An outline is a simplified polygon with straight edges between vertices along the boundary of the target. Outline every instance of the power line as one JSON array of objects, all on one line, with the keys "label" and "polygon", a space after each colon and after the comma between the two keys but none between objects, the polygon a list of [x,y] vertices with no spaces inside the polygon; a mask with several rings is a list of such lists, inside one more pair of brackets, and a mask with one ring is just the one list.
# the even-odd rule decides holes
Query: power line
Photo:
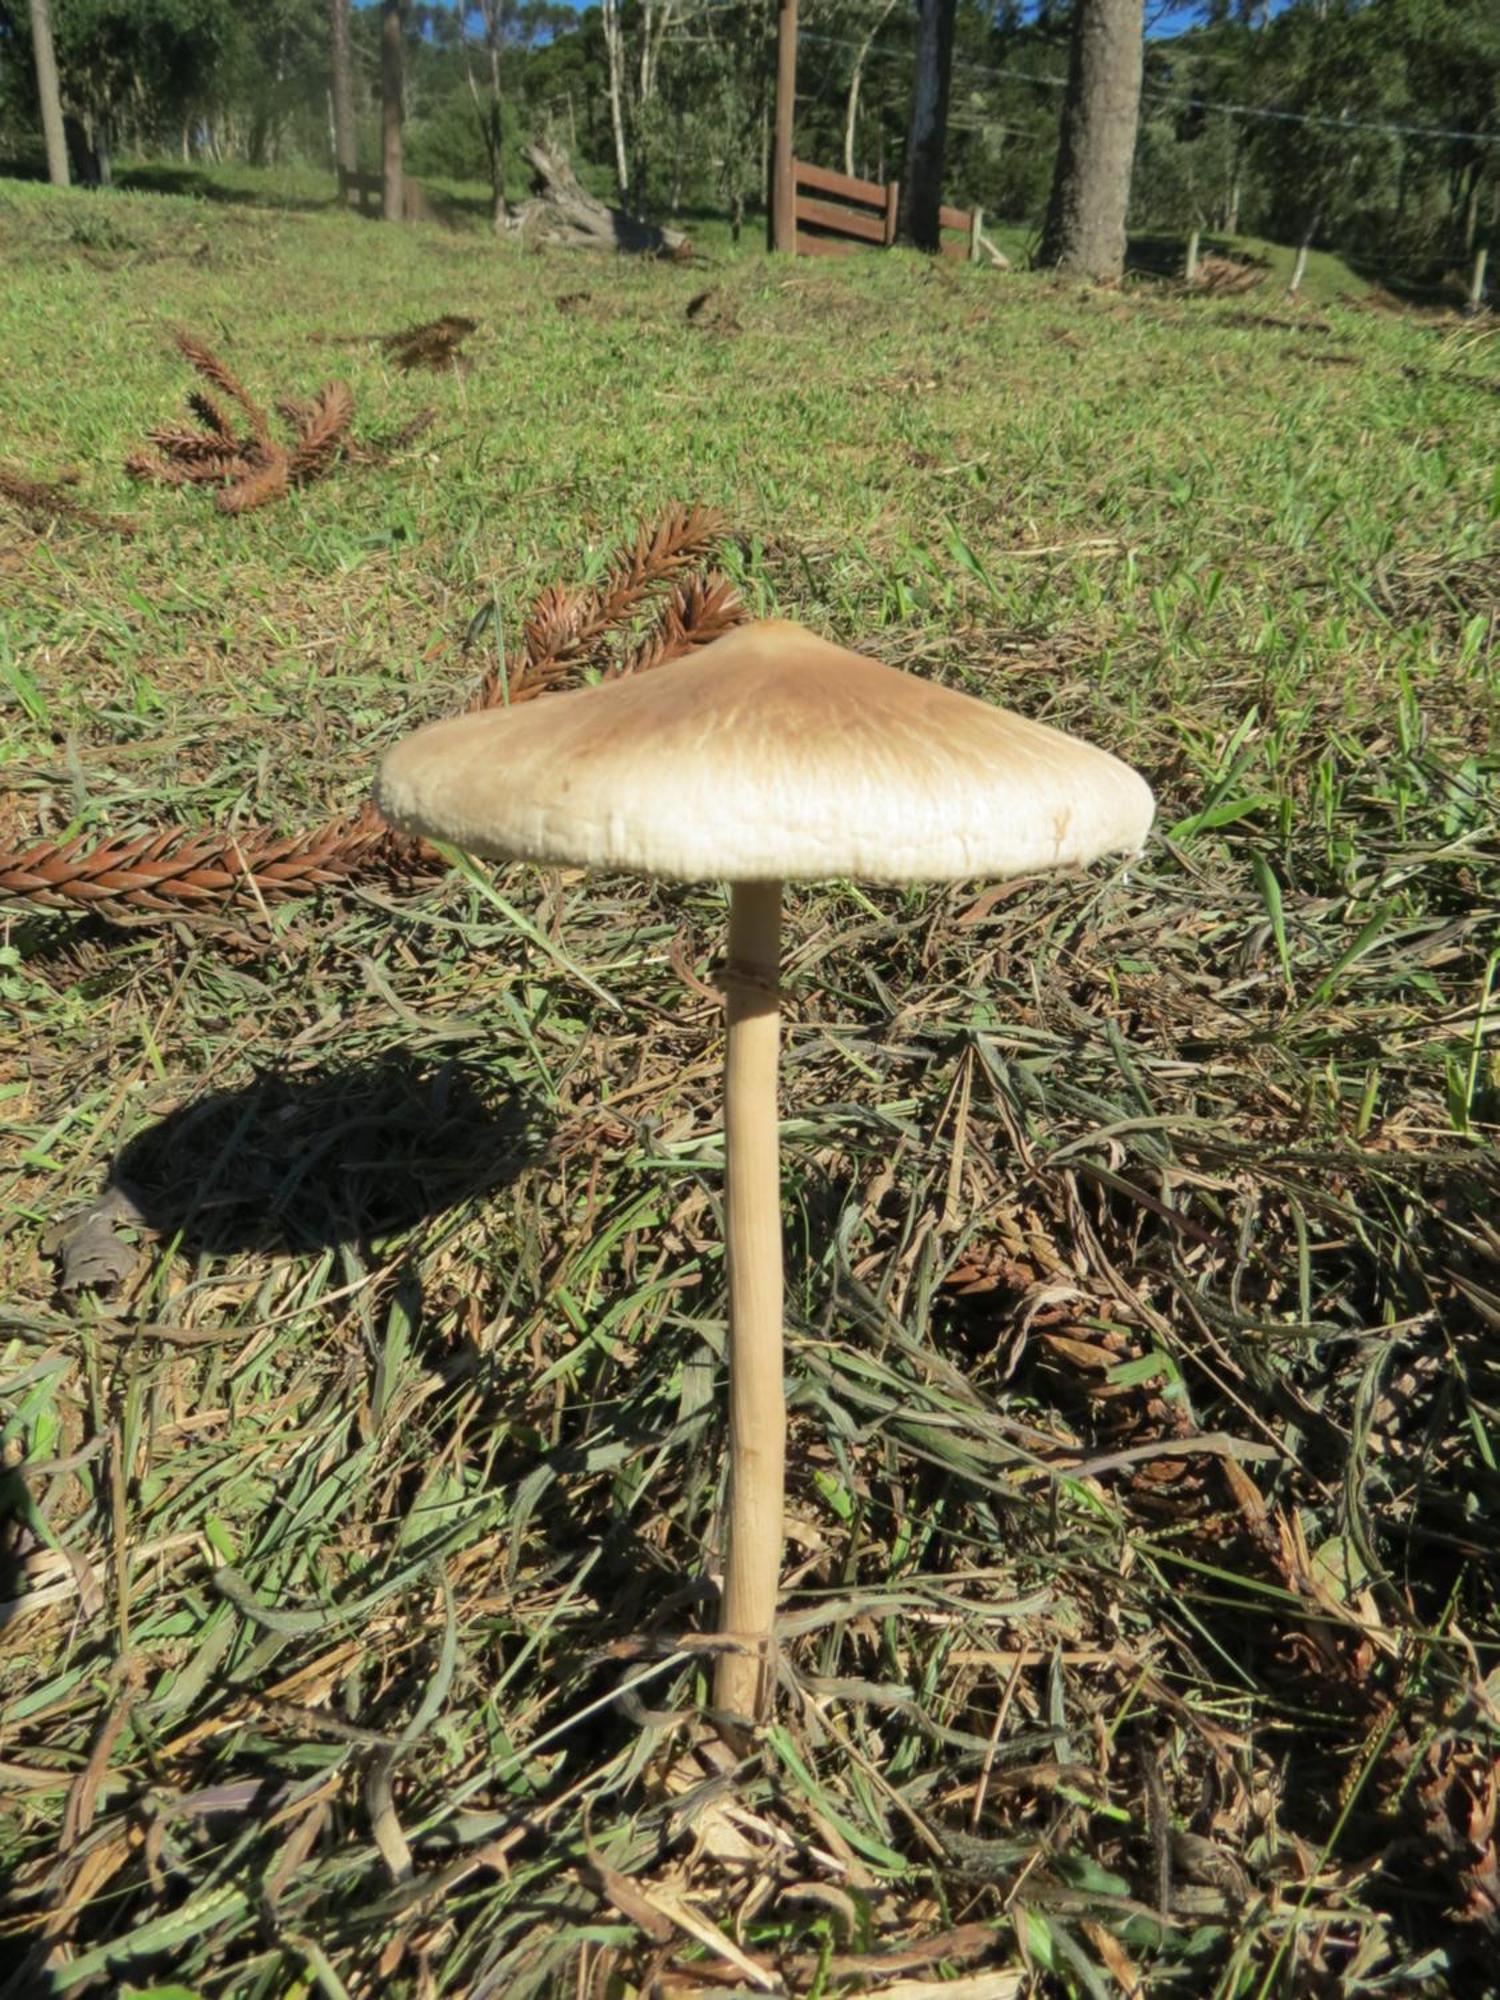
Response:
[{"label": "power line", "polygon": [[[1484,145],[1500,145],[1500,133],[1458,130],[1392,122],[1365,121],[1205,99],[1144,84],[1143,95],[1159,102],[1222,116],[1239,117],[1302,126],[1315,126],[1338,131],[1458,141]],[[973,76],[1016,81],[1050,89],[1066,89],[1067,78],[1042,75],[1009,67],[956,63],[953,71]],[[858,50],[860,43],[803,31],[798,40],[834,48]],[[872,47],[868,54],[887,61],[909,61],[909,52]]]}]

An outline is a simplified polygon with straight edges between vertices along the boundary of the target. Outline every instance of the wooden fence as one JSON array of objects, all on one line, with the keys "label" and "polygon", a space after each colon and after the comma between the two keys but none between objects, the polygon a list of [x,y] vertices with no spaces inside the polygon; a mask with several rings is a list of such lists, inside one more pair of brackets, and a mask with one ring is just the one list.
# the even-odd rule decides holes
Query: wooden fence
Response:
[{"label": "wooden fence", "polygon": [[[976,263],[981,261],[981,235],[984,211],[978,207],[968,212],[944,204],[939,211],[940,239],[939,247],[942,254]],[[963,241],[943,240],[943,232],[960,232]]]},{"label": "wooden fence", "polygon": [[338,174],[340,198],[343,205],[358,210],[361,214],[378,216],[382,213],[383,193],[383,180],[380,174],[355,172],[339,167]]},{"label": "wooden fence", "polygon": [[[341,204],[368,218],[383,219],[384,188],[383,174],[367,172],[352,172],[339,168],[338,177]],[[420,182],[409,176],[402,177],[401,219],[406,222],[429,222],[452,227],[451,217],[430,200]]]},{"label": "wooden fence", "polygon": [[[900,189],[898,181],[879,183],[855,178],[794,159],[792,167],[796,253],[810,256],[850,255],[862,247],[888,248],[895,243]],[[982,210],[964,211],[944,205],[939,212],[941,232],[962,232],[964,241],[939,240],[942,253],[979,262]]]},{"label": "wooden fence", "polygon": [[899,182],[879,183],[863,180],[793,160],[795,247],[797,254],[819,256],[851,254],[862,246],[889,247],[895,240],[899,191]]}]

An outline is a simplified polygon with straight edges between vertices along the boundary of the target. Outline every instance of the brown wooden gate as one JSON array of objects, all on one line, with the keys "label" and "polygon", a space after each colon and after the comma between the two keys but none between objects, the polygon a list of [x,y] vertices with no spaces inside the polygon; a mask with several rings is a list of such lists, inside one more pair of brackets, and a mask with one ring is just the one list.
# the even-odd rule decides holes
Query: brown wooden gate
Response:
[{"label": "brown wooden gate", "polygon": [[861,247],[889,247],[895,240],[899,187],[898,181],[884,184],[858,179],[794,159],[793,170],[796,253],[817,256],[850,254]]},{"label": "brown wooden gate", "polygon": [[[900,190],[899,182],[878,183],[856,178],[794,159],[792,168],[796,253],[818,256],[851,254],[862,247],[890,248],[895,243]],[[943,254],[978,261],[982,210],[965,211],[945,205],[940,210],[940,248]],[[963,242],[952,241],[952,232],[962,232]]]}]

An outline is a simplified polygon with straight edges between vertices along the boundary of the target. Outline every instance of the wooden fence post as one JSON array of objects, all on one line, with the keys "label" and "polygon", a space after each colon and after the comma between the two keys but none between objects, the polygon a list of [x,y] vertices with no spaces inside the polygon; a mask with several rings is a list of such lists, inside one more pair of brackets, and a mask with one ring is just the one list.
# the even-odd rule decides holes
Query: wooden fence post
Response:
[{"label": "wooden fence post", "polygon": [[795,253],[795,193],[793,171],[793,132],[795,112],[798,27],[798,0],[780,0],[778,19],[777,61],[771,209],[769,246],[772,251],[790,255]]},{"label": "wooden fence post", "polygon": [[1484,294],[1486,272],[1489,252],[1487,246],[1482,246],[1477,250],[1470,287],[1468,301],[1468,308],[1471,313],[1477,313],[1480,309]]},{"label": "wooden fence post", "polygon": [[889,248],[895,244],[899,210],[900,184],[896,179],[886,183],[886,196],[884,245]]},{"label": "wooden fence post", "polygon": [[1200,241],[1200,231],[1195,226],[1189,237],[1186,251],[1184,271],[1184,282],[1190,286],[1196,281]]},{"label": "wooden fence post", "polygon": [[972,264],[978,264],[982,258],[982,230],[984,210],[976,205],[970,212],[968,243],[968,261]]},{"label": "wooden fence post", "polygon": [[1308,256],[1308,244],[1305,239],[1299,246],[1292,274],[1287,289],[1288,296],[1294,297],[1298,294],[1306,268]]}]

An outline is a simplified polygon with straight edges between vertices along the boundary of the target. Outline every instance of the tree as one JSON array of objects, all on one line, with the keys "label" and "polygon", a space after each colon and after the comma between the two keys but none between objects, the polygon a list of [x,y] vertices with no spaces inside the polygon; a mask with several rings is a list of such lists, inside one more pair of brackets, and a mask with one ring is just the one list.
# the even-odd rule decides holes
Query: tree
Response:
[{"label": "tree", "polygon": [[918,42],[902,186],[902,233],[920,249],[935,252],[939,249],[941,206],[957,0],[919,0]]},{"label": "tree", "polygon": [[51,25],[49,0],[29,0],[30,18],[37,87],[44,133],[49,179],[53,186],[68,187],[70,179],[57,67]]},{"label": "tree", "polygon": [[627,151],[623,94],[624,90],[624,49],[619,0],[601,0],[603,32],[607,59],[608,91],[618,197],[622,206],[628,205],[631,178]]},{"label": "tree", "polygon": [[402,220],[404,202],[402,136],[403,102],[403,0],[382,0],[381,71],[382,84],[383,182],[383,218],[387,221]]},{"label": "tree", "polygon": [[480,0],[489,75],[488,95],[482,96],[465,46],[465,63],[468,86],[475,105],[490,174],[492,226],[497,233],[504,229],[507,218],[504,171],[504,107],[502,91],[501,52],[511,15],[508,0]]},{"label": "tree", "polygon": [[858,115],[864,68],[873,46],[895,5],[895,0],[880,0],[879,9],[857,47],[846,99],[844,130],[844,172],[852,178],[856,176],[855,150]]},{"label": "tree", "polygon": [[354,112],[349,16],[349,0],[329,0],[331,60],[331,89],[335,142],[336,164],[341,173],[354,174],[358,167],[357,142]]},{"label": "tree", "polygon": [[1107,282],[1122,276],[1126,243],[1126,217],[1139,117],[1143,59],[1143,0],[1078,0],[1073,22],[1060,143],[1038,263]]}]

